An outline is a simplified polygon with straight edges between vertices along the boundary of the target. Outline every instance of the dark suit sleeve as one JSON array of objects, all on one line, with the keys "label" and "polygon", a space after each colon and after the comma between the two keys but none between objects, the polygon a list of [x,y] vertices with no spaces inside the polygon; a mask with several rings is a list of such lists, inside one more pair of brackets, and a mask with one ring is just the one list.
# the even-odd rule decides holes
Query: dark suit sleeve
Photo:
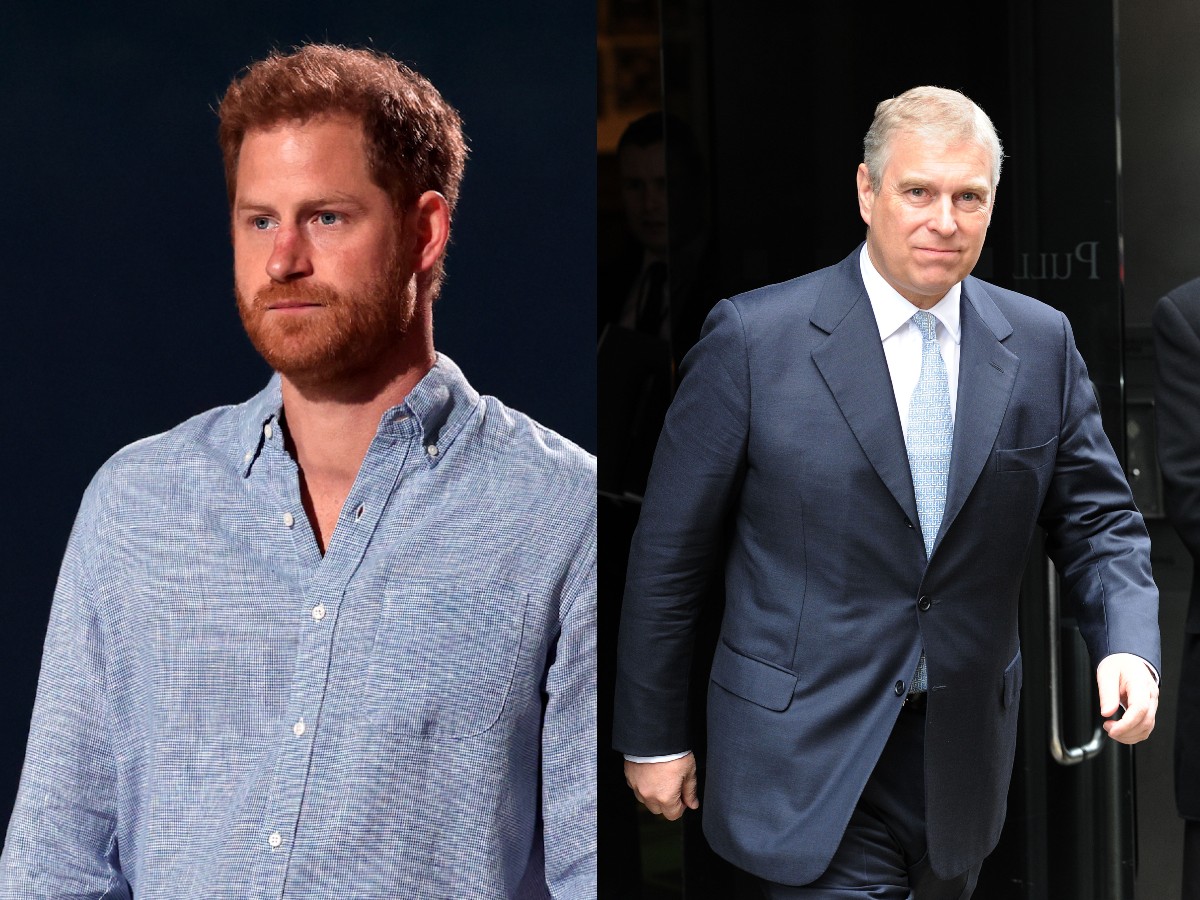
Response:
[{"label": "dark suit sleeve", "polygon": [[1039,520],[1047,532],[1047,550],[1061,575],[1066,611],[1075,615],[1095,665],[1111,653],[1126,652],[1140,656],[1162,671],[1157,620],[1158,594],[1150,570],[1149,540],[1143,518],[1135,507],[1125,475],[1102,427],[1099,409],[1083,360],[1077,350],[1069,324],[1063,316],[1064,372],[1062,417],[1054,471]]},{"label": "dark suit sleeve", "polygon": [[687,712],[692,649],[702,599],[724,556],[726,521],[744,471],[751,407],[747,346],[741,318],[734,304],[722,300],[707,319],[700,340],[684,360],[680,387],[669,411],[655,455],[641,517],[633,539],[620,630],[614,737],[615,749],[634,756],[664,755],[689,750],[692,744]]},{"label": "dark suit sleeve", "polygon": [[1182,308],[1170,295],[1160,300],[1154,312],[1153,321],[1157,362],[1157,379],[1155,388],[1156,418],[1159,458],[1166,490],[1166,511],[1191,554],[1200,558],[1200,333],[1200,304],[1194,303]]}]

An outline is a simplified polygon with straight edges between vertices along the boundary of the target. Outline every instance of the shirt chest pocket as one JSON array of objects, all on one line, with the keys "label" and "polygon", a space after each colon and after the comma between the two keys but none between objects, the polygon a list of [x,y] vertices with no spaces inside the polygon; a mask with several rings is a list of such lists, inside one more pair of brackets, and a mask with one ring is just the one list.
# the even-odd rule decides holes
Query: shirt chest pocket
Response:
[{"label": "shirt chest pocket", "polygon": [[527,594],[516,592],[487,593],[425,586],[417,588],[389,589],[384,598],[369,666],[366,701],[368,718],[387,729],[401,735],[432,740],[457,740],[484,733],[498,723],[510,696],[525,628]]}]

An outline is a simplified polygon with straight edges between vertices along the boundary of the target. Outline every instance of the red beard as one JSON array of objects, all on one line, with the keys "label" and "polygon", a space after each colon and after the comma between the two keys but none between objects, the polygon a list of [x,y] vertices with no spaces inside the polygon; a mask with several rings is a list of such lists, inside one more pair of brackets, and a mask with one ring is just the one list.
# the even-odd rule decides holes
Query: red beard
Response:
[{"label": "red beard", "polygon": [[[329,385],[373,371],[398,349],[412,321],[416,307],[410,275],[400,267],[398,252],[382,275],[359,290],[344,293],[318,282],[269,283],[248,300],[236,290],[239,311],[245,330],[255,348],[273,369],[299,386]],[[290,312],[270,309],[281,301],[315,305],[302,311]]]}]

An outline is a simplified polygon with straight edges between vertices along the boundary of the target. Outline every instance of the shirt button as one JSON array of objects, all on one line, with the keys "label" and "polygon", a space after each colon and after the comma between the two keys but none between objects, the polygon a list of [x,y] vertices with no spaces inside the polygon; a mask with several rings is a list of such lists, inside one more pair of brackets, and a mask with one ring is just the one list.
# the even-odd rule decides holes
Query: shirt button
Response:
[{"label": "shirt button", "polygon": [[268,844],[273,848],[278,848],[282,842],[282,835],[277,831],[271,834],[268,839]]},{"label": "shirt button", "polygon": [[285,526],[289,528],[293,527],[295,520],[293,515],[289,512],[285,512],[283,516],[283,522]]},{"label": "shirt button", "polygon": [[921,596],[918,601],[918,609],[923,612],[929,610],[931,606],[931,599],[927,596]]},{"label": "shirt button", "polygon": [[264,427],[264,435],[267,440],[271,439],[273,433],[273,429],[270,423],[267,423]]},{"label": "shirt button", "polygon": [[295,736],[302,736],[306,730],[306,726],[302,718],[294,724],[292,729]]},{"label": "shirt button", "polygon": [[319,604],[312,609],[311,614],[313,619],[318,622],[324,619],[326,615],[326,610],[323,604]]},{"label": "shirt button", "polygon": [[430,457],[437,457],[440,451],[436,445],[430,445],[425,449]]},{"label": "shirt button", "polygon": [[894,688],[894,692],[896,696],[900,696],[904,694],[905,690],[905,684],[901,679],[895,682]]},{"label": "shirt button", "polygon": [[247,451],[243,458],[245,462],[249,462],[253,456],[253,451]]}]

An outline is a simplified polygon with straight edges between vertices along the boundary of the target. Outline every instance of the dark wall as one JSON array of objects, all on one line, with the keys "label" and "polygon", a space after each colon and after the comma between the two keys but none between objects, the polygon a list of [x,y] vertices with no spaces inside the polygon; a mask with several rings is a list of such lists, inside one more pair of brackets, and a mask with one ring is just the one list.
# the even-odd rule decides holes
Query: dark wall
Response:
[{"label": "dark wall", "polygon": [[5,325],[0,333],[5,570],[2,599],[6,685],[0,705],[0,820],[6,821],[21,764],[43,635],[58,564],[81,493],[95,470],[116,449],[214,405],[241,401],[262,387],[269,374],[242,334],[232,296],[227,210],[212,108],[238,69],[272,49],[311,39],[374,46],[403,59],[428,76],[462,113],[472,149],[448,262],[449,278],[435,311],[435,344],[457,361],[478,389],[501,398],[592,450],[595,446],[593,313],[595,292],[594,13],[585,5],[518,2],[487,4],[294,0],[290,3],[7,4],[0,42],[1,172],[9,217],[0,242]]},{"label": "dark wall", "polygon": [[[855,195],[855,173],[862,156],[862,140],[878,102],[919,84],[933,84],[963,91],[987,110],[1005,142],[1012,136],[1008,83],[1009,39],[1004,4],[956,5],[953,16],[931,15],[914,27],[911,8],[824,4],[781,4],[760,0],[739,3],[714,1],[708,4],[708,68],[701,73],[692,63],[697,47],[668,45],[668,108],[690,122],[709,152],[711,169],[718,174],[712,186],[714,238],[720,249],[723,296],[799,275],[840,261],[866,236]],[[990,278],[995,257],[1007,258],[1011,208],[1005,199],[1010,168],[1006,168],[983,258],[975,274]],[[680,35],[695,35],[697,26],[690,22]],[[685,5],[682,0],[669,0],[664,8]]]},{"label": "dark wall", "polygon": [[1128,323],[1136,327],[1148,326],[1156,299],[1183,282],[1200,276],[1200,177],[1196,176],[1200,153],[1200,56],[1195,49],[1200,30],[1200,6],[1178,0],[1120,0],[1119,39],[1121,70],[1125,277]]}]

